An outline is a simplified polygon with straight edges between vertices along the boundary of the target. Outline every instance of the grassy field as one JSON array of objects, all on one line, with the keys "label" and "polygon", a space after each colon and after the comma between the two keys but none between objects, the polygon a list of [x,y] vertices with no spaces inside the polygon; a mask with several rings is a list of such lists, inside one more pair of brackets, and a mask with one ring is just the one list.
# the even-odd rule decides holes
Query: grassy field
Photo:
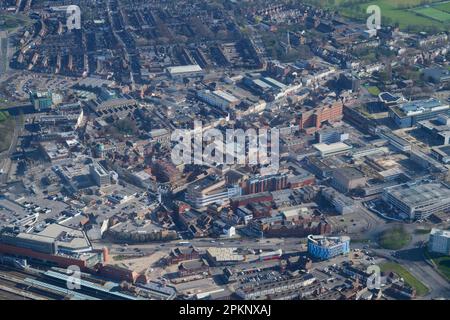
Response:
[{"label": "grassy field", "polygon": [[378,96],[380,93],[380,91],[378,87],[374,86],[371,86],[367,87],[368,92],[372,95],[374,96]]},{"label": "grassy field", "polygon": [[450,13],[450,2],[444,2],[446,3],[441,3],[433,5],[433,8],[449,13]]},{"label": "grassy field", "polygon": [[402,248],[406,246],[411,240],[411,236],[404,228],[400,227],[394,227],[384,231],[380,234],[378,242],[383,248],[393,250],[397,250]]},{"label": "grassy field", "polygon": [[9,117],[9,113],[4,111],[0,111],[0,122],[2,122],[8,119]]},{"label": "grassy field", "polygon": [[410,272],[399,264],[390,262],[386,263],[382,264],[381,263],[380,268],[382,272],[393,272],[397,274],[410,286],[414,288],[415,288],[417,296],[421,296],[426,295],[429,291],[427,287],[410,273]]},{"label": "grassy field", "polygon": [[436,9],[432,7],[426,7],[428,8],[421,7],[423,8],[419,8],[413,9],[411,10],[419,15],[427,17],[440,22],[446,22],[450,21],[450,14],[446,12]]}]

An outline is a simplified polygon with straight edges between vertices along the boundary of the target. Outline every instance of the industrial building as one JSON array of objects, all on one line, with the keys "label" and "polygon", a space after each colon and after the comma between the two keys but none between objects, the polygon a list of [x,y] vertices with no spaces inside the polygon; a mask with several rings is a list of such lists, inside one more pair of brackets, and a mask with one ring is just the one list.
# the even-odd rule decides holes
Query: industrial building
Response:
[{"label": "industrial building", "polygon": [[190,77],[197,77],[203,75],[204,71],[202,69],[199,65],[186,65],[184,66],[179,66],[169,67],[168,66],[167,71],[169,75],[172,79],[180,79]]},{"label": "industrial building", "polygon": [[313,147],[318,151],[319,155],[323,158],[345,153],[351,150],[352,148],[353,147],[343,142],[335,142],[337,143],[328,144],[322,143],[314,144]]},{"label": "industrial building", "polygon": [[206,250],[206,257],[210,263],[214,266],[222,266],[227,265],[244,262],[245,260],[245,256],[241,254],[237,253],[237,248],[221,247],[222,248],[212,247],[207,249]]},{"label": "industrial building", "polygon": [[433,228],[430,233],[428,247],[429,252],[437,253],[446,255],[450,255],[450,231]]},{"label": "industrial building", "polygon": [[312,256],[321,260],[327,260],[336,256],[350,253],[350,238],[347,236],[334,237],[330,237],[319,235],[309,235],[307,244],[308,248],[308,253]]},{"label": "industrial building", "polygon": [[389,204],[395,207],[405,214],[408,219],[413,220],[418,220],[426,218],[435,213],[450,211],[450,189],[442,183],[417,181],[418,182],[411,182],[386,188],[383,192],[382,199]]},{"label": "industrial building", "polygon": [[221,90],[209,91],[211,90],[202,90],[197,93],[198,98],[203,101],[213,106],[221,109],[225,112],[227,109],[235,107],[240,101],[238,98],[231,94]]}]

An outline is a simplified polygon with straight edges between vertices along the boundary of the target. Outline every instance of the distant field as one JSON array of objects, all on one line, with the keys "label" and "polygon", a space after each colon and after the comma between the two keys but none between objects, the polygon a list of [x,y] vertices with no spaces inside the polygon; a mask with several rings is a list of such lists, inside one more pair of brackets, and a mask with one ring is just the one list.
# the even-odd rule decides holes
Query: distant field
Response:
[{"label": "distant field", "polygon": [[450,21],[450,14],[432,7],[428,7],[426,8],[421,8],[413,9],[412,11],[422,16],[428,17],[434,20],[436,20],[440,22],[446,22]]},{"label": "distant field", "polygon": [[439,0],[433,0],[425,6],[422,0],[375,0],[366,2],[362,1],[336,0],[332,1],[324,0],[306,0],[310,3],[338,11],[342,16],[363,21],[368,17],[366,10],[369,5],[378,5],[381,10],[382,24],[387,24],[392,25],[397,24],[402,30],[407,29],[411,31],[448,31],[450,28],[450,2]]},{"label": "distant field", "polygon": [[446,3],[441,3],[433,5],[433,8],[449,13],[450,13],[450,2],[444,2]]}]

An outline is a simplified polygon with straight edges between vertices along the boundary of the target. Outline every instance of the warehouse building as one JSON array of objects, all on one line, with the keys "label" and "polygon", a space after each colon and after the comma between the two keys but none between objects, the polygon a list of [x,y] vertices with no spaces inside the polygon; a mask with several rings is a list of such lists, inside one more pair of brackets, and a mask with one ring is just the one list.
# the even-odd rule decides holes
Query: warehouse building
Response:
[{"label": "warehouse building", "polygon": [[317,150],[319,154],[322,158],[342,154],[347,152],[351,150],[352,148],[353,147],[343,142],[335,142],[337,143],[328,144],[322,143],[314,144],[313,147]]},{"label": "warehouse building", "polygon": [[180,66],[168,67],[167,70],[168,73],[171,78],[174,79],[190,78],[202,76],[204,73],[203,69],[198,65],[186,65],[184,66]]},{"label": "warehouse building", "polygon": [[214,266],[222,266],[234,264],[241,263],[245,261],[245,256],[241,254],[237,253],[237,248],[221,247],[220,248],[216,247],[213,247],[206,249],[206,257],[209,262]]},{"label": "warehouse building", "polygon": [[199,99],[213,106],[221,109],[224,111],[235,106],[241,102],[238,98],[231,94],[221,90],[209,91],[211,90],[202,90],[198,91],[197,95]]}]

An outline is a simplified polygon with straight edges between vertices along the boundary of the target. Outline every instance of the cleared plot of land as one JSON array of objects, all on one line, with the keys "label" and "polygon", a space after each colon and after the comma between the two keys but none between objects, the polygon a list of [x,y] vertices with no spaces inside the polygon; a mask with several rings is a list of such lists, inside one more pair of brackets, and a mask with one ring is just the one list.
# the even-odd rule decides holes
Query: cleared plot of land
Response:
[{"label": "cleared plot of land", "polygon": [[428,8],[418,8],[411,10],[414,12],[422,16],[428,17],[434,20],[436,20],[440,22],[446,22],[450,21],[450,14],[440,10],[430,7],[426,7]]},{"label": "cleared plot of land", "polygon": [[390,262],[386,263],[382,264],[381,263],[380,268],[382,272],[393,272],[399,275],[405,282],[407,284],[416,290],[416,295],[421,296],[426,295],[429,291],[429,290],[425,285],[412,275],[409,271],[399,264]]}]

